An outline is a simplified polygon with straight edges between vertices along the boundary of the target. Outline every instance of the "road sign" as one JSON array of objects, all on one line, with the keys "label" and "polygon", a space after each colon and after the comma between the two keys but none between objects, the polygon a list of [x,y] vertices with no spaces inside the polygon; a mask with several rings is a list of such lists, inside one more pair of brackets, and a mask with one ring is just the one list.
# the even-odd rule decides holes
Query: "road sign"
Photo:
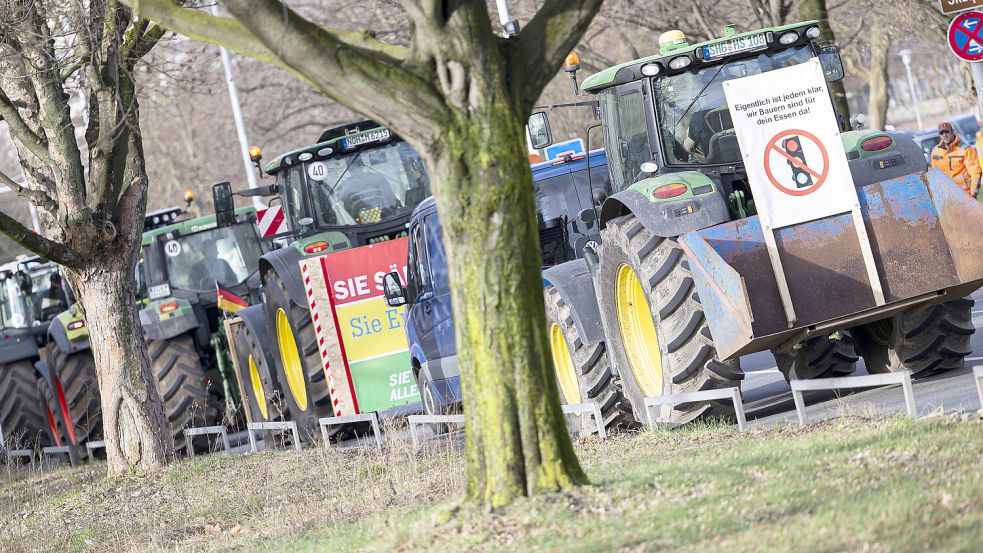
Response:
[{"label": "road sign", "polygon": [[567,155],[579,155],[585,153],[585,148],[583,140],[579,138],[555,144],[546,148],[544,152],[547,161],[555,160]]},{"label": "road sign", "polygon": [[945,15],[950,15],[964,11],[983,7],[983,0],[940,0],[939,5],[941,12]]},{"label": "road sign", "polygon": [[969,62],[977,62],[983,60],[983,13],[976,11],[970,11],[957,16],[950,24],[948,30],[948,41],[950,47],[957,57]]},{"label": "road sign", "polygon": [[757,210],[763,227],[775,229],[851,211],[858,200],[823,71],[817,57],[808,62],[756,75],[725,81],[724,89]]}]

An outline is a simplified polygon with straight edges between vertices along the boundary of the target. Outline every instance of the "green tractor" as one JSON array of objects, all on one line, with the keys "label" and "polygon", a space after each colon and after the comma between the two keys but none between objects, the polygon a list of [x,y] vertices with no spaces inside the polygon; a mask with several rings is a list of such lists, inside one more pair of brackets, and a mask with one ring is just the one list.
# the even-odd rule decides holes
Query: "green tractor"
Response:
[{"label": "green tractor", "polygon": [[41,394],[50,394],[49,382],[38,378],[36,368],[47,338],[47,330],[52,318],[70,303],[70,294],[62,285],[62,278],[56,264],[37,257],[21,256],[15,261],[0,266],[0,423],[5,439],[21,447],[61,445],[52,427],[52,413],[47,410]]},{"label": "green tractor", "polygon": [[[138,288],[139,318],[145,337],[153,371],[177,451],[187,449],[182,429],[233,421],[238,415],[239,393],[230,371],[216,291],[218,287],[243,299],[258,299],[259,279],[257,269],[264,247],[256,231],[256,211],[252,208],[237,209],[231,215],[231,224],[219,228],[215,216],[179,220],[183,212],[179,207],[148,214],[142,241],[142,254],[136,272]],[[52,379],[62,394],[58,402],[66,407],[56,420],[61,440],[74,446],[98,438],[102,433],[98,391],[88,334],[83,315],[76,306],[56,318],[50,329],[47,360]]]},{"label": "green tractor", "polygon": [[[276,178],[276,184],[234,193],[239,196],[274,196],[288,230],[273,236],[274,243],[283,246],[264,255],[258,264],[265,306],[252,306],[237,312],[243,322],[236,336],[229,337],[237,344],[239,377],[245,385],[247,406],[254,421],[271,421],[288,415],[275,401],[281,397],[291,420],[296,421],[304,439],[318,435],[318,418],[333,416],[328,386],[318,350],[299,264],[303,258],[406,236],[406,225],[414,208],[429,196],[429,178],[422,159],[406,142],[386,128],[370,120],[326,130],[314,144],[285,153],[264,166],[265,173]],[[232,208],[232,192],[228,183],[219,183],[213,189],[220,225]],[[250,156],[259,167],[262,153],[254,147]]]},{"label": "green tractor", "polygon": [[[770,349],[788,380],[851,374],[860,355],[870,373],[908,370],[918,377],[961,366],[970,349],[972,299],[963,299],[983,283],[983,261],[978,244],[983,225],[983,208],[938,171],[926,173],[920,148],[903,134],[869,130],[846,130],[846,121],[835,121],[856,190],[855,211],[779,228],[770,244],[752,194],[746,160],[733,123],[745,114],[730,114],[724,88],[728,81],[818,61],[828,83],[844,77],[836,46],[817,43],[820,23],[812,21],[737,34],[730,29],[723,38],[691,45],[679,31],[663,34],[658,54],[611,67],[584,80],[582,89],[596,98],[614,192],[597,213],[584,211],[583,222],[599,224],[602,243],[588,243],[585,258],[546,270],[547,298],[558,294],[568,311],[551,310],[549,315],[554,353],[569,351],[573,359],[555,365],[572,373],[557,378],[579,382],[582,401],[599,401],[607,420],[620,421],[617,410],[627,410],[638,423],[648,419],[643,398],[738,386],[744,375],[738,363],[742,355]],[[712,401],[693,401],[660,409],[661,419],[681,424],[699,417],[733,415],[732,406]],[[798,143],[787,140],[781,144],[798,187],[811,183],[793,156]],[[544,130],[549,144],[544,114],[534,114],[529,126]],[[868,235],[871,253],[862,251],[861,230]],[[819,102],[825,102],[829,87],[822,83]],[[588,355],[603,343],[606,355]]]}]

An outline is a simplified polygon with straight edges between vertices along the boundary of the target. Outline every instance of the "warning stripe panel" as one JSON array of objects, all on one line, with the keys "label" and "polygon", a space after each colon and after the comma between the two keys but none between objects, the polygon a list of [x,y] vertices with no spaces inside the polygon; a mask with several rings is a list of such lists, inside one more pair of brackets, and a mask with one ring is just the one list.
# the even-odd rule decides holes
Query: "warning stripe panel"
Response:
[{"label": "warning stripe panel", "polygon": [[263,238],[271,237],[286,232],[287,228],[285,222],[285,217],[281,206],[277,205],[264,209],[257,210],[258,226],[260,233]]},{"label": "warning stripe panel", "polygon": [[316,301],[314,297],[314,291],[311,281],[307,264],[302,262],[301,267],[303,279],[305,283],[305,289],[310,305],[312,316],[315,326],[315,331],[318,342],[319,351],[323,365],[323,369],[327,378],[329,387],[329,392],[334,408],[334,416],[342,416],[334,381],[330,368],[330,363],[327,351],[326,344]]}]

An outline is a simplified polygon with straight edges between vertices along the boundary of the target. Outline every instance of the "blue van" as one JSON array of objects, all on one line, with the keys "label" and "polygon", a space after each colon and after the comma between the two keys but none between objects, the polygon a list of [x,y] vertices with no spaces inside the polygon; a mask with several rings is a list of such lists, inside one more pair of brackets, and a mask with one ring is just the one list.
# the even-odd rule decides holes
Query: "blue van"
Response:
[{"label": "blue van", "polygon": [[[386,301],[392,306],[406,305],[405,324],[413,372],[419,388],[424,409],[427,414],[447,413],[457,409],[461,400],[457,354],[446,257],[435,202],[431,196],[417,207],[408,224],[409,239],[406,286],[400,283],[396,274],[387,275],[385,282]],[[591,211],[611,193],[606,158],[603,149],[589,153],[590,180],[588,184],[588,160],[584,155],[532,165],[544,268],[576,259],[589,241],[598,239],[599,232],[591,216],[580,216],[583,211]]]}]

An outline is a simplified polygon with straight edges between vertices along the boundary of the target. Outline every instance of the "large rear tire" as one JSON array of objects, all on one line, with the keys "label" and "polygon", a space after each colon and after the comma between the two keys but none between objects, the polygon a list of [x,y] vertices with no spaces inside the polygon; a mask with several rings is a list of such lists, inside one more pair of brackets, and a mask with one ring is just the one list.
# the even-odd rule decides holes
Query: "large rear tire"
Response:
[{"label": "large rear tire", "polygon": [[253,422],[265,422],[278,421],[285,416],[286,407],[283,402],[282,391],[274,377],[269,360],[256,335],[244,323],[238,325],[234,338],[237,357],[237,377],[244,391],[243,402]]},{"label": "large rear tire", "polygon": [[864,359],[868,372],[872,374],[910,370],[913,376],[926,376],[962,367],[966,356],[972,353],[970,339],[975,330],[972,320],[972,308],[975,302],[970,298],[962,298],[945,303],[910,309],[898,315],[852,329],[858,352]]},{"label": "large rear tire", "polygon": [[848,332],[842,331],[836,336],[817,336],[808,339],[790,352],[774,353],[778,367],[785,377],[787,381],[845,376],[853,373],[856,369],[857,356],[852,336]]},{"label": "large rear tire", "polygon": [[[306,306],[294,304],[280,276],[272,271],[267,273],[264,292],[268,326],[273,335],[274,352],[273,357],[276,370],[276,379],[282,388],[291,418],[296,423],[302,440],[316,439],[320,436],[318,419],[333,416],[328,385],[321,363],[314,326]],[[340,432],[343,428],[333,427],[334,432]]]},{"label": "large rear tire", "polygon": [[[612,370],[603,340],[587,343],[582,340],[572,315],[572,306],[566,303],[554,286],[547,286],[544,291],[549,336],[554,366],[563,404],[571,404],[585,402],[596,402],[600,408],[605,429],[610,431],[635,425],[630,404],[623,395],[619,378]],[[594,426],[586,416],[580,416],[583,426],[579,430],[583,433],[594,430]]]},{"label": "large rear tire", "polygon": [[0,365],[0,423],[7,446],[12,445],[18,448],[33,448],[37,446],[46,446],[53,443],[53,438],[50,434],[49,422],[42,408],[42,402],[38,392],[37,379],[32,359],[24,359]]},{"label": "large rear tire", "polygon": [[[718,359],[713,341],[685,254],[675,239],[655,236],[631,213],[609,222],[602,231],[603,245],[600,249],[598,281],[601,313],[609,336],[606,341],[636,420],[647,421],[644,397],[694,392],[738,386],[743,377],[738,360],[723,362]],[[732,402],[701,401],[661,407],[660,418],[674,424],[686,423],[701,417],[734,417]]]},{"label": "large rear tire", "polygon": [[184,452],[187,446],[183,432],[185,428],[215,425],[217,410],[209,404],[206,374],[192,336],[185,334],[168,340],[149,340],[147,344],[157,388],[163,403],[164,413],[168,420],[175,446],[175,452]]},{"label": "large rear tire", "polygon": [[[51,341],[47,347],[47,360],[56,389],[52,391],[56,399],[51,408],[53,413],[67,412],[68,417],[63,423],[66,428],[62,429],[62,439],[75,446],[91,441],[101,439],[103,431],[100,397],[93,353],[88,349],[70,354],[66,354]],[[61,391],[60,399],[57,388],[60,384]],[[59,404],[64,400],[64,406]],[[69,426],[73,431],[68,431]]]}]

